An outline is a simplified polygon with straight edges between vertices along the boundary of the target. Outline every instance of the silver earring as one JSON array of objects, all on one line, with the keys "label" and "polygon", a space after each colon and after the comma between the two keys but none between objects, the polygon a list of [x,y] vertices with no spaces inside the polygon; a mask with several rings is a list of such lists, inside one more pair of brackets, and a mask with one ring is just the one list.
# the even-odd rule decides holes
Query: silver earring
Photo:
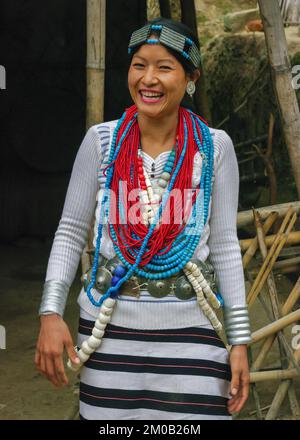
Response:
[{"label": "silver earring", "polygon": [[192,98],[196,90],[195,82],[193,81],[189,81],[186,88],[186,91],[191,98]]}]

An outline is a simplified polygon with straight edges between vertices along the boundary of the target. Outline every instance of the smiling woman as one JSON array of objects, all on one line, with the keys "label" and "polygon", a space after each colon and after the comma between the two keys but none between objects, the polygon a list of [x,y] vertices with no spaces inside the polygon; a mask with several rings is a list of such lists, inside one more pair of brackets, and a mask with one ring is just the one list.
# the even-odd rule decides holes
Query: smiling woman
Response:
[{"label": "smiling woman", "polygon": [[[36,366],[56,387],[67,382],[62,361],[64,346],[69,354],[69,367],[76,372],[81,368],[80,411],[81,419],[150,419],[231,419],[231,413],[240,411],[247,398],[249,378],[246,345],[251,340],[245,293],[242,263],[236,228],[239,177],[236,156],[230,137],[223,131],[211,128],[195,113],[181,104],[186,93],[192,97],[200,74],[199,41],[187,27],[171,20],[159,19],[134,32],[129,43],[130,66],[128,73],[128,86],[134,104],[126,110],[120,119],[91,127],[83,141],[76,158],[62,216],[52,247],[40,310],[41,326],[36,355]],[[80,314],[78,345],[75,352],[69,331],[62,318],[69,289],[74,279],[91,221],[95,217],[93,267],[83,276],[83,286],[78,299]],[[228,341],[233,347],[229,355],[221,336],[222,326],[214,310],[223,306]],[[134,218],[127,216],[136,206]]]},{"label": "smiling woman", "polygon": [[[198,68],[193,75],[186,73],[181,63],[162,46],[143,45],[133,56],[128,77],[129,88],[132,98],[137,106],[143,103],[150,104],[148,103],[161,104],[159,107],[151,108],[151,112],[154,108],[156,113],[162,114],[170,111],[174,111],[174,104],[179,108],[180,103],[186,91],[187,83],[188,79],[196,81],[200,75]],[[144,106],[144,112],[150,111],[150,107]]]}]

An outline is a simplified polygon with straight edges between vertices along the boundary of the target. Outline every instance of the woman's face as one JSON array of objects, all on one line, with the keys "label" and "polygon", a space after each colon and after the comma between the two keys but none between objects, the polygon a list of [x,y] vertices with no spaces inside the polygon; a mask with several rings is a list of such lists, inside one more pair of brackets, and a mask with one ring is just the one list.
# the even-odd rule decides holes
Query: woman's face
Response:
[{"label": "woman's face", "polygon": [[144,44],[134,55],[128,73],[128,84],[130,93],[133,100],[137,107],[139,112],[154,118],[169,114],[178,110],[182,99],[185,93],[187,83],[189,79],[182,65],[177,60],[166,48],[159,44]]}]

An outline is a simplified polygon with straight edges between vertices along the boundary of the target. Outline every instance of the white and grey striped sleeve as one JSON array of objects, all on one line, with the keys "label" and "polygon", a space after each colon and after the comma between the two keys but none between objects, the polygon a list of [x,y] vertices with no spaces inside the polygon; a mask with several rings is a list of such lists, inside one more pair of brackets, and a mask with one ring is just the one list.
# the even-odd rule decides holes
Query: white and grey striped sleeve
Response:
[{"label": "white and grey striped sleeve", "polygon": [[101,164],[103,150],[102,139],[104,143],[109,135],[109,128],[104,124],[91,127],[87,132],[79,148],[73,167],[66,196],[62,214],[55,236],[49,258],[48,263],[42,301],[39,314],[54,313],[63,314],[69,289],[75,277],[82,253],[87,240],[88,233],[95,210],[96,200],[96,196],[98,188],[97,172]]},{"label": "white and grey striped sleeve", "polygon": [[241,253],[237,235],[237,216],[239,189],[239,173],[237,160],[233,144],[231,139],[225,131],[221,130],[216,130],[214,144],[216,149],[215,178],[212,193],[212,201],[210,223],[210,233],[208,241],[210,252],[209,258],[215,269],[219,282],[220,292],[224,298],[226,307],[237,304],[245,304],[245,291],[244,276],[242,264]]},{"label": "white and grey striped sleeve", "polygon": [[219,288],[224,300],[224,315],[226,332],[229,344],[235,345],[248,343],[251,339],[251,334],[246,299],[245,285],[241,251],[238,240],[237,231],[237,216],[239,192],[239,172],[237,159],[232,141],[226,132],[222,130],[216,130],[215,145],[217,152],[215,168],[215,178],[212,195],[212,207],[210,223],[210,233],[208,241],[210,252],[210,260],[214,266],[218,281]]}]

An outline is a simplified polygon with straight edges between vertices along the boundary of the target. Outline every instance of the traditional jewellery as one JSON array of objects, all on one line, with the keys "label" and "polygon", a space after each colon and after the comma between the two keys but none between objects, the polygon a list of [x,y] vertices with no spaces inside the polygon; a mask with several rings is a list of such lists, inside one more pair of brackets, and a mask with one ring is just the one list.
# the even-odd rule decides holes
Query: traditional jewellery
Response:
[{"label": "traditional jewellery", "polygon": [[195,82],[193,81],[189,81],[187,85],[186,90],[190,97],[192,98],[196,90]]},{"label": "traditional jewellery", "polygon": [[[114,133],[106,171],[105,192],[101,201],[100,218],[106,218],[115,253],[121,263],[114,268],[110,286],[98,301],[93,297],[92,288],[96,285],[103,228],[103,222],[98,225],[94,259],[90,276],[90,282],[86,289],[88,297],[93,305],[100,308],[99,321],[102,326],[110,320],[113,307],[122,285],[134,275],[146,278],[150,284],[159,280],[163,281],[183,271],[196,293],[199,305],[212,324],[216,331],[220,333],[222,326],[212,309],[221,307],[221,300],[211,289],[199,267],[191,261],[200,240],[203,229],[208,217],[210,199],[212,190],[214,151],[213,144],[209,129],[202,119],[191,111],[180,106],[176,148],[171,154],[157,187],[153,189],[139,156],[140,137],[136,106],[131,106],[123,115],[119,121]],[[183,192],[184,188],[192,188],[192,172],[193,162],[196,152],[200,152],[203,160],[200,182],[193,195],[187,217],[182,212],[182,223],[176,224],[174,220],[175,212],[171,209],[171,221],[166,224],[162,220],[173,189]],[[119,181],[127,180],[129,194],[131,189],[140,188],[140,201],[141,221],[136,224],[130,223],[123,224],[119,208],[123,206],[119,185]],[[92,338],[79,350],[81,362],[85,362],[101,341],[100,333],[95,330],[97,342]],[[112,192],[115,196],[116,222],[110,222],[111,200]],[[128,197],[127,212],[132,208]],[[95,329],[100,325],[96,320]]]},{"label": "traditional jewellery", "polygon": [[248,309],[247,305],[237,305],[230,307],[224,307],[224,322],[226,329],[227,340],[230,345],[235,345],[246,344],[252,341],[251,334],[250,323],[249,318]]},{"label": "traditional jewellery", "polygon": [[[188,61],[192,64],[194,68],[199,68],[201,64],[201,58],[199,50],[194,42],[190,39],[177,32],[165,25],[146,25],[132,34],[129,44],[128,52],[131,53],[132,49],[144,43],[153,44],[161,44],[178,52]],[[158,38],[152,39],[149,38],[154,31]]]},{"label": "traditional jewellery", "polygon": [[[160,280],[149,280],[146,278],[134,275],[121,286],[119,294],[124,295],[139,297],[141,290],[146,290],[154,297],[161,298],[170,295],[174,295],[181,300],[189,300],[197,295],[184,271],[179,271],[175,276]],[[114,271],[121,262],[117,256],[111,259],[107,259],[101,255],[100,262],[97,273],[95,288],[101,295],[105,294],[111,284],[112,279],[114,275]],[[216,276],[213,267],[208,261],[204,262],[195,259],[194,263],[199,268],[210,288],[221,302],[221,297],[218,292]],[[86,292],[91,280],[91,269],[82,276],[83,287]]]},{"label": "traditional jewellery", "polygon": [[62,316],[64,311],[67,300],[69,290],[69,286],[65,282],[59,281],[49,280],[44,283],[43,289],[43,293],[40,307],[39,311],[39,315],[51,313],[56,313]]}]

